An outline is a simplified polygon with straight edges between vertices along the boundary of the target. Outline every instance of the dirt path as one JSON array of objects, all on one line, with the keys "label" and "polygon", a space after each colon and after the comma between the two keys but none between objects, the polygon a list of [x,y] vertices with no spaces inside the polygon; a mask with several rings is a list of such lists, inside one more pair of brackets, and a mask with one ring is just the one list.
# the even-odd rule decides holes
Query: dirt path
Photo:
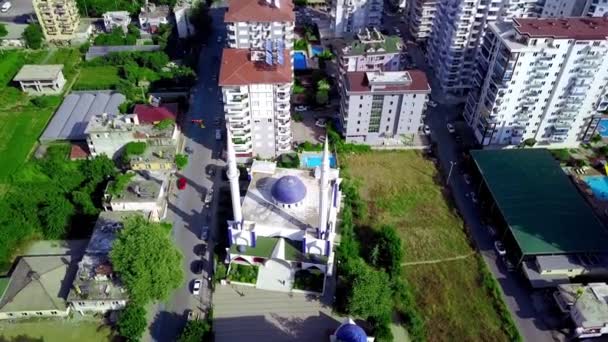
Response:
[{"label": "dirt path", "polygon": [[471,252],[466,254],[453,257],[429,260],[422,261],[408,262],[402,263],[401,266],[408,266],[424,264],[432,264],[450,261],[462,260],[475,254],[475,252]]},{"label": "dirt path", "polygon": [[47,62],[57,49],[52,47],[53,48],[49,48],[49,49],[46,56],[43,58],[39,64],[45,64]]}]

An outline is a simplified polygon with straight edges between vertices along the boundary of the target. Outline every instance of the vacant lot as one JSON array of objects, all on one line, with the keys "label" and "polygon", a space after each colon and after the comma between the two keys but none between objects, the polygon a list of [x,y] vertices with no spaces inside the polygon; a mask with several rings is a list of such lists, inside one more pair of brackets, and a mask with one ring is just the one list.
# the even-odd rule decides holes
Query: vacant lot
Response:
[{"label": "vacant lot", "polygon": [[118,83],[120,79],[118,68],[113,66],[85,66],[81,68],[79,76],[73,88],[75,90],[94,90],[113,89]]},{"label": "vacant lot", "polygon": [[45,62],[45,64],[64,64],[63,73],[67,80],[71,80],[77,73],[79,65],[82,60],[82,55],[78,49],[62,48],[55,51]]},{"label": "vacant lot", "polygon": [[0,335],[4,340],[23,341],[48,341],[77,342],[81,341],[94,342],[106,342],[111,340],[113,335],[109,327],[102,325],[97,322],[54,319],[55,320],[47,320],[33,321],[13,323],[4,322],[0,323]]},{"label": "vacant lot", "polygon": [[428,264],[409,265],[404,267],[404,275],[413,288],[419,307],[426,319],[429,341],[441,341],[508,340],[501,328],[501,321],[490,297],[480,283],[478,260],[474,257],[461,221],[442,194],[442,188],[434,182],[438,177],[435,166],[415,151],[383,152],[370,153],[346,156],[342,161],[352,178],[361,180],[360,193],[368,205],[368,218],[364,225],[376,226],[387,223],[396,226],[404,242],[405,262],[436,261],[441,259],[462,256],[462,259]]}]

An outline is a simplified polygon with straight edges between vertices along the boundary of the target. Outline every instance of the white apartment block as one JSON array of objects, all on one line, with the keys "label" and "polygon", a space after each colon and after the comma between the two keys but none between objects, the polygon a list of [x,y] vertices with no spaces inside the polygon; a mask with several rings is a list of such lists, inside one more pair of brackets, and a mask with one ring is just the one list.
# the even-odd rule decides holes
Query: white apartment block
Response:
[{"label": "white apartment block", "polygon": [[408,71],[384,72],[377,71],[371,72],[349,72],[345,74],[341,83],[342,98],[340,107],[340,114],[341,124],[346,141],[372,145],[394,144],[395,139],[400,140],[418,133],[423,125],[423,113],[425,109],[428,96],[431,90],[425,74],[421,71],[412,70]]},{"label": "white apartment block", "polygon": [[238,1],[232,1],[228,10],[225,15],[224,20],[227,24],[228,34],[227,40],[229,48],[248,49],[263,49],[267,40],[278,41],[283,41],[286,49],[293,50],[294,37],[295,15],[293,9],[293,4],[291,0],[272,0],[265,2],[261,2],[257,0],[240,0]]},{"label": "white apartment block", "polygon": [[79,24],[80,19],[75,0],[33,0],[33,6],[37,17],[42,29],[46,41],[66,41],[75,38]]},{"label": "white apartment block", "polygon": [[608,107],[605,88],[608,81],[608,19],[579,17],[562,19],[513,19],[513,22],[491,23],[482,45],[477,68],[476,88],[469,94],[465,109],[465,117],[472,128],[479,143],[486,145],[500,146],[517,145],[528,139],[534,139],[536,146],[553,147],[573,147],[590,138],[594,132],[598,122],[599,110]]},{"label": "white apartment block", "polygon": [[432,31],[435,15],[437,11],[437,5],[440,0],[410,0],[409,6],[407,10],[407,20],[411,35],[413,36],[416,41],[425,41],[430,35]]},{"label": "white apartment block", "polygon": [[293,78],[290,54],[289,50],[283,50],[282,63],[278,61],[278,51],[274,51],[272,63],[265,59],[266,53],[259,51],[252,51],[245,49],[223,49],[222,63],[220,71],[219,84],[222,88],[226,124],[230,130],[236,154],[239,160],[245,160],[257,156],[264,158],[273,158],[285,152],[291,151],[292,139],[290,123],[290,97]]},{"label": "white apartment block", "polygon": [[374,71],[378,70],[387,71],[400,71],[400,60],[405,48],[402,39],[398,36],[386,36],[381,33],[375,28],[371,29],[366,28],[359,31],[355,38],[346,42],[346,44],[339,49],[339,67],[341,72],[364,71]]},{"label": "white apartment block", "polygon": [[375,26],[380,26],[383,13],[383,0],[332,0],[331,14],[331,30],[335,37],[342,37],[351,35],[366,27]]},{"label": "white apartment block", "polygon": [[583,14],[587,16],[594,17],[603,17],[608,16],[608,0],[587,0],[586,6],[583,10]]}]

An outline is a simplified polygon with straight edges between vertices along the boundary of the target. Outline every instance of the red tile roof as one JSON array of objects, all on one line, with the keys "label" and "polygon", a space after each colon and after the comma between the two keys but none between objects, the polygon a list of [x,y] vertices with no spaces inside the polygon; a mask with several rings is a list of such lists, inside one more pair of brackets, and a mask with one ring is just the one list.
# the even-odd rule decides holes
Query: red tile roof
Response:
[{"label": "red tile roof", "polygon": [[282,65],[276,65],[268,66],[264,61],[256,62],[250,61],[250,54],[249,50],[243,49],[224,49],[223,51],[219,79],[219,86],[231,86],[251,84],[266,84],[289,83],[292,81],[292,73],[290,51],[285,49],[284,56],[285,63]]},{"label": "red tile roof", "polygon": [[[295,21],[294,4],[293,6],[292,0],[272,0],[273,4],[269,4],[264,0],[230,0],[228,10],[225,14],[224,22],[278,22]],[[279,1],[279,7],[276,6],[274,1]]]},{"label": "red tile roof", "polygon": [[71,145],[70,158],[71,160],[84,159],[89,158],[90,154],[88,147],[86,143],[72,143]]},{"label": "red tile roof", "polygon": [[[419,70],[406,70],[409,74],[412,81],[409,85],[405,84],[395,85],[388,85],[380,91],[389,92],[430,92],[430,87],[425,73]],[[347,80],[346,85],[347,91],[356,92],[371,92],[371,87],[366,76],[366,72],[347,72],[346,75]]]},{"label": "red tile roof", "polygon": [[176,119],[179,111],[177,103],[165,103],[167,104],[162,104],[158,107],[153,106],[145,104],[138,104],[134,106],[134,112],[137,116],[140,123],[156,123],[165,119],[177,120]]},{"label": "red tile roof", "polygon": [[530,18],[521,18],[513,19],[514,27],[519,33],[533,38],[539,37],[586,40],[602,40],[608,38],[608,18],[604,18],[596,17],[592,18],[582,17],[572,17],[570,18],[550,18],[546,19]]}]

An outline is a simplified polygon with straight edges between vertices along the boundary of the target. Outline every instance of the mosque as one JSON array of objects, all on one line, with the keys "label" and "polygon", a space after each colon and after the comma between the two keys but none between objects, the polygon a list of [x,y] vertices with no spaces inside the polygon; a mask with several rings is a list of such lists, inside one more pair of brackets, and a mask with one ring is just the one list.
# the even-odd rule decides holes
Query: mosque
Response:
[{"label": "mosque", "polygon": [[295,273],[300,270],[313,270],[322,272],[326,277],[332,275],[334,264],[334,243],[336,236],[336,222],[341,203],[339,170],[330,168],[329,151],[326,138],[321,165],[313,170],[280,168],[273,162],[255,160],[249,170],[250,183],[245,196],[241,198],[239,190],[239,173],[236,163],[236,156],[231,137],[227,135],[227,174],[230,184],[234,220],[228,222],[228,234],[229,246],[227,256],[231,265],[236,263],[259,266],[256,288],[279,291],[292,291]]}]

